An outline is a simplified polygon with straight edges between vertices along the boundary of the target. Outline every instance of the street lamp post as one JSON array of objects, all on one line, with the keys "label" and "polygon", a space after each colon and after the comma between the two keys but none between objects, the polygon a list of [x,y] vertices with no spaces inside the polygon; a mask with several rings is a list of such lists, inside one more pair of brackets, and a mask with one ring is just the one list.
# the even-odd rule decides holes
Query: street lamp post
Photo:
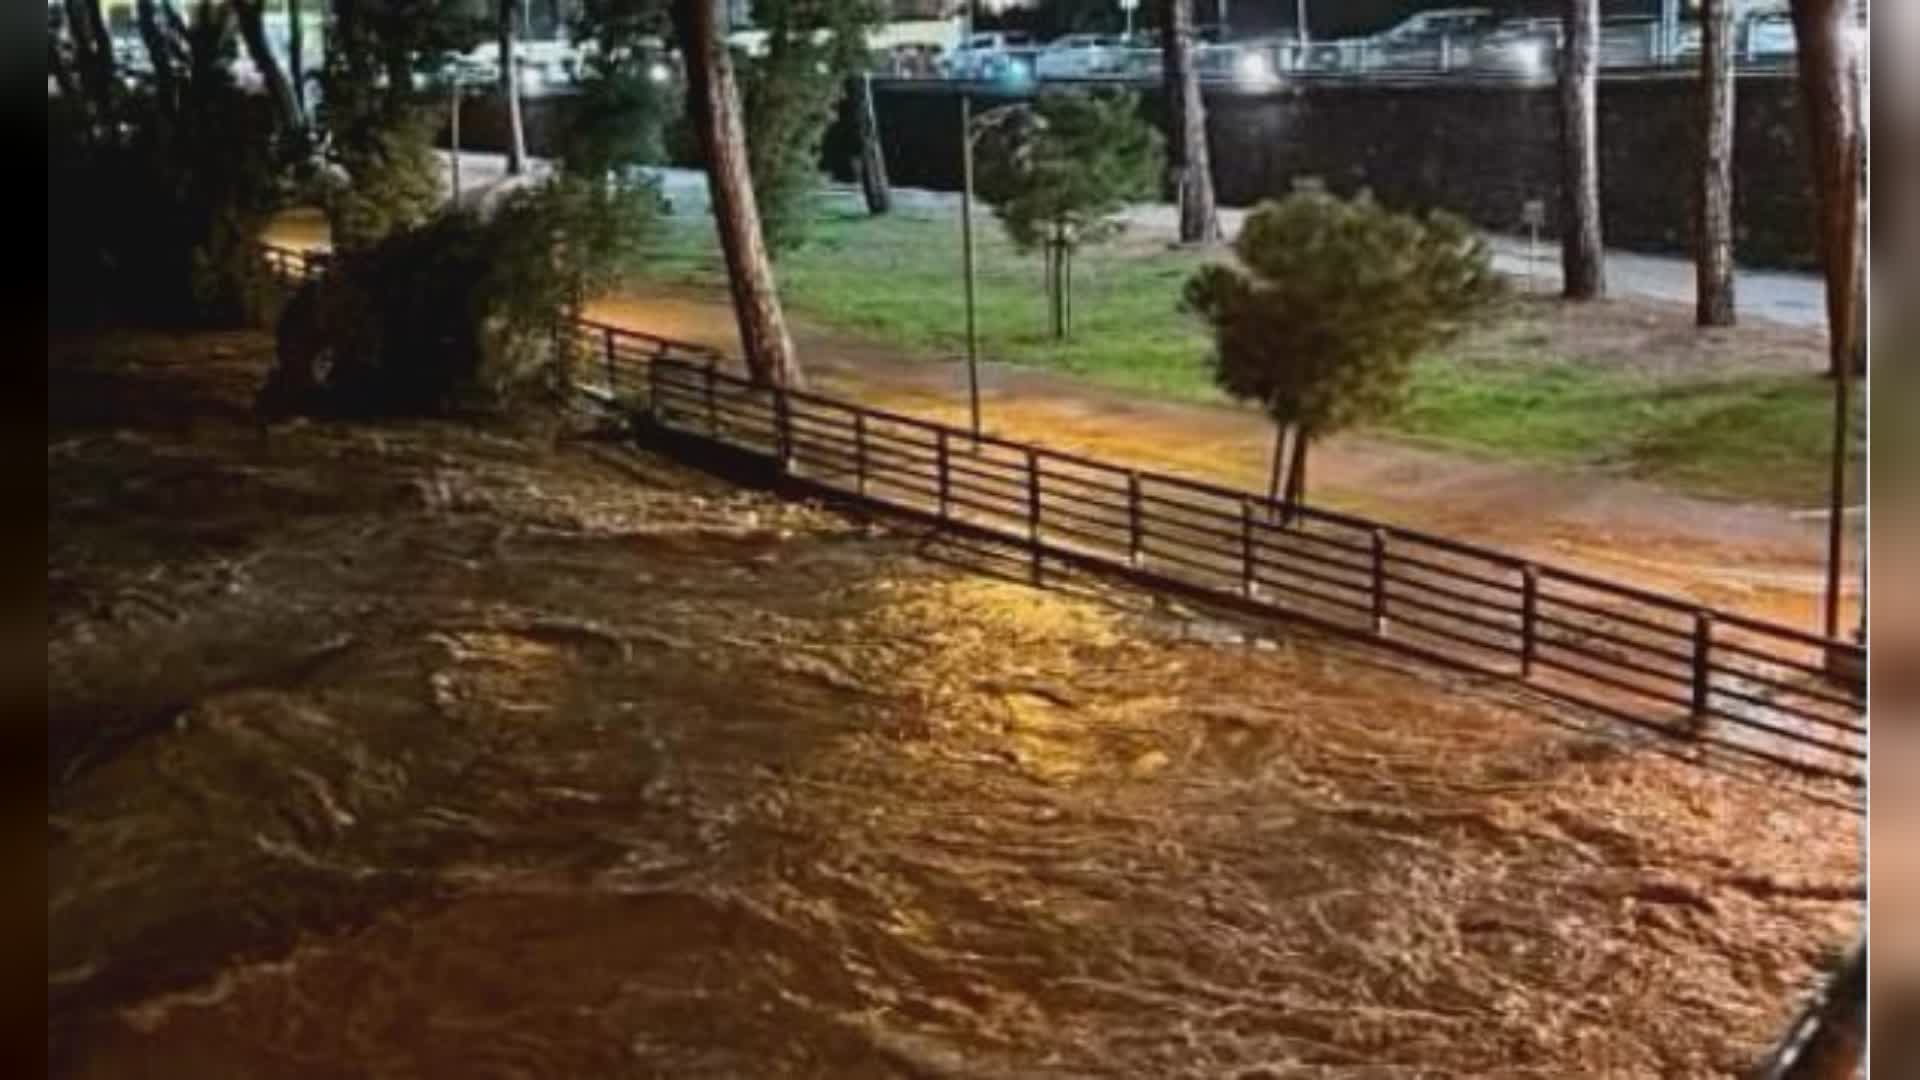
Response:
[{"label": "street lamp post", "polygon": [[972,105],[972,91],[963,89],[961,95],[961,118],[963,186],[961,212],[966,334],[966,350],[971,430],[977,446],[981,434],[981,424],[978,367],[975,260],[972,209],[974,183]]},{"label": "street lamp post", "polygon": [[[974,234],[972,218],[973,186],[973,151],[972,96],[970,88],[962,86],[960,97],[963,188],[961,205],[962,249],[966,335],[966,356],[969,398],[970,427],[976,448],[981,434],[980,400],[979,395]],[[963,42],[971,42],[977,21],[976,0],[970,0],[965,10]],[[963,78],[971,80],[973,72],[963,72]]]},{"label": "street lamp post", "polygon": [[460,122],[462,87],[458,74],[456,72],[450,80],[450,158],[452,202],[458,204],[461,191],[460,137]]}]

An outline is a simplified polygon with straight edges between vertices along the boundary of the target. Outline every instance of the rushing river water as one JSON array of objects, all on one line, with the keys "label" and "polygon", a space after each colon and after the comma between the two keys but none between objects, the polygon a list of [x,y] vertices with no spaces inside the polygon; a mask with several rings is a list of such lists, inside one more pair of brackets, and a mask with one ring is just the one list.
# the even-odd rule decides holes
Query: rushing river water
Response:
[{"label": "rushing river water", "polygon": [[[49,1050],[56,1075],[134,1075],[1315,1075],[1543,1073],[1710,1074],[1737,1068],[1771,1037],[1859,920],[1856,819],[1557,725],[1529,706],[1276,627],[1253,633],[1084,581],[1033,590],[1003,558],[772,501],[604,444],[446,425],[298,426],[262,437],[213,409],[185,430],[143,428],[130,410],[49,433]],[[253,361],[245,342],[142,374],[162,386],[204,379],[213,405]]]}]

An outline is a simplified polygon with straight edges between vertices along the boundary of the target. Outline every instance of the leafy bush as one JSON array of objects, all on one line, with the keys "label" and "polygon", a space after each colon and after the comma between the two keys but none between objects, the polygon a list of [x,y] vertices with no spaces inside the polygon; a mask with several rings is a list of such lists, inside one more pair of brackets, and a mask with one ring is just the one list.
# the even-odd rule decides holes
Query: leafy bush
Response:
[{"label": "leafy bush", "polygon": [[1042,250],[1047,256],[1047,284],[1056,336],[1065,337],[1070,329],[1071,257],[1079,248],[1108,240],[1124,227],[1117,215],[1129,202],[1153,195],[1163,165],[1160,134],[1141,118],[1137,97],[1130,93],[1066,93],[1044,94],[1032,104],[1006,107],[982,116],[978,129],[981,167],[978,191],[993,209],[1015,246],[1022,251]]},{"label": "leafy bush", "polygon": [[1385,417],[1401,405],[1415,357],[1453,338],[1501,292],[1484,242],[1460,219],[1438,212],[1423,219],[1386,210],[1364,194],[1349,201],[1311,190],[1258,206],[1248,217],[1233,246],[1238,264],[1204,266],[1185,286],[1184,305],[1212,325],[1216,342],[1212,358],[1217,382],[1231,397],[1259,403],[1276,423],[1275,476],[1280,474],[1281,445],[1289,429],[1297,434],[1287,487],[1290,502],[1303,494],[1306,443],[1345,427]]},{"label": "leafy bush", "polygon": [[266,414],[309,412],[336,415],[417,415],[506,405],[561,361],[554,349],[564,319],[589,297],[608,288],[657,224],[659,195],[649,186],[595,184],[563,176],[543,186],[512,192],[487,215],[465,208],[392,232],[375,245],[341,255],[324,278],[304,285],[280,318],[278,363],[261,395]]},{"label": "leafy bush", "polygon": [[[328,71],[326,99],[318,112],[327,134],[326,157],[330,167],[319,192],[336,250],[355,251],[370,247],[392,232],[420,225],[440,209],[446,197],[442,181],[442,166],[432,144],[439,121],[436,109],[395,105],[368,85],[355,84],[337,70]],[[330,57],[330,66],[340,62]]]},{"label": "leafy bush", "polygon": [[809,202],[821,184],[819,163],[824,136],[837,108],[843,81],[826,70],[826,47],[805,41],[795,41],[788,47],[743,64],[743,117],[747,132],[748,162],[764,238],[770,252],[776,255],[804,244],[810,215]]},{"label": "leafy bush", "polygon": [[573,40],[592,44],[588,60],[577,81],[578,93],[570,119],[560,137],[559,156],[563,168],[580,176],[602,177],[640,165],[669,161],[667,126],[684,112],[684,84],[680,78],[655,79],[655,69],[674,71],[658,42],[669,26],[663,5],[627,0],[587,0],[571,25]]},{"label": "leafy bush", "polygon": [[767,50],[761,57],[735,61],[742,74],[743,112],[750,171],[765,242],[774,255],[803,244],[811,218],[809,202],[821,183],[820,160],[826,132],[835,116],[848,75],[865,63],[865,28],[885,20],[885,10],[873,0],[761,0],[753,6],[756,23],[768,31]]}]

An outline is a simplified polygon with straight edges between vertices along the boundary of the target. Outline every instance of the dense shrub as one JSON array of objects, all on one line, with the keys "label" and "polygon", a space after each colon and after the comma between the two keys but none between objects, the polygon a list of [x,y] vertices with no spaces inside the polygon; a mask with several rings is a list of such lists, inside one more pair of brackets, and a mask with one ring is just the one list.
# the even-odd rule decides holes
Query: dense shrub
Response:
[{"label": "dense shrub", "polygon": [[456,209],[416,226],[399,228],[369,247],[341,254],[324,278],[304,286],[287,306],[278,329],[278,362],[261,397],[262,411],[271,415],[297,412],[356,416],[433,414],[466,409],[503,407],[554,370],[562,359],[554,349],[563,320],[589,297],[607,288],[653,229],[659,209],[657,192],[649,186],[596,184],[564,176],[541,186],[511,193],[489,210]]}]

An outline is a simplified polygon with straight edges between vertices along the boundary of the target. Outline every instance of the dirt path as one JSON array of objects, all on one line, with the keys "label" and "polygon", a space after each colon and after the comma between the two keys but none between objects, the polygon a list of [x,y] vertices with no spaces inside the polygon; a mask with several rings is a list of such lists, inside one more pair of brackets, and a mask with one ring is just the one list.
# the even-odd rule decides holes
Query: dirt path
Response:
[{"label": "dirt path", "polygon": [[[1525,465],[1387,438],[1347,433],[1314,448],[1312,495],[1316,502],[1420,529],[1456,535],[1546,560],[1564,563],[1810,629],[1818,628],[1826,556],[1824,519],[1817,514],[1693,497],[1598,470]],[[1264,487],[1272,431],[1258,416],[1244,409],[1163,401],[1129,394],[1066,375],[989,362],[983,366],[983,410],[988,430],[1258,490]],[[965,371],[959,365],[800,319],[793,327],[815,385],[880,406],[965,422]],[[595,318],[738,353],[738,333],[725,292],[691,286],[649,286],[645,295],[630,293],[596,303]],[[274,228],[275,241],[305,248],[326,246],[325,220],[310,213],[285,215]],[[1652,347],[1627,326],[1605,349],[1622,365]],[[1795,331],[1779,330],[1787,344],[1757,359],[1767,364],[1797,362]],[[1857,619],[1858,576],[1847,576],[1844,626]],[[1744,362],[1726,350],[1704,354],[1709,363]]]},{"label": "dirt path", "polygon": [[[1422,529],[1466,537],[1547,560],[1576,564],[1712,603],[1812,627],[1818,609],[1824,562],[1824,522],[1776,508],[1695,498],[1601,472],[1520,465],[1364,435],[1343,435],[1315,448],[1312,493],[1317,502]],[[1159,401],[1110,389],[1068,376],[999,364],[982,366],[983,412],[988,430],[1259,490],[1264,486],[1272,430],[1256,415],[1243,409]],[[903,359],[900,349],[799,320],[795,333],[815,386],[884,407],[966,423],[965,369],[927,358]],[[737,352],[739,338],[725,295],[692,287],[608,299],[594,305],[593,318]]]}]

